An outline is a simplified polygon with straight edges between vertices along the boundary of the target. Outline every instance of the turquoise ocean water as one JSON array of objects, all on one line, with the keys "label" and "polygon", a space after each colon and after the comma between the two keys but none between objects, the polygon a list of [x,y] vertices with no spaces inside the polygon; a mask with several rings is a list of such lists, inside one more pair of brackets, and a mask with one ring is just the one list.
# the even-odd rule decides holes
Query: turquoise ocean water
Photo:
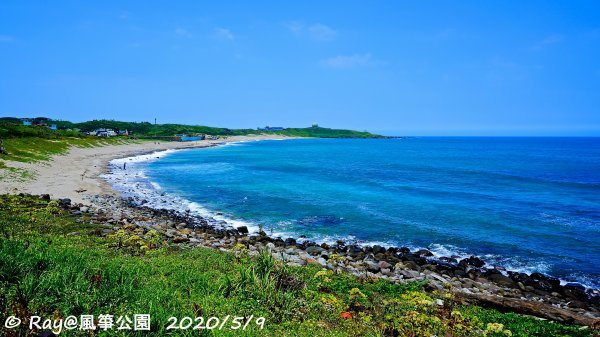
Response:
[{"label": "turquoise ocean water", "polygon": [[154,192],[157,200],[173,197],[188,202],[235,224],[263,225],[267,232],[283,236],[305,237],[317,241],[333,241],[337,239],[418,248],[428,248],[440,255],[478,255],[493,264],[528,272],[538,271],[570,281],[578,281],[596,288],[600,287],[600,138],[425,138],[394,139],[307,139],[237,143],[213,148],[170,152],[155,160],[134,162],[130,166],[138,172],[134,180]]}]

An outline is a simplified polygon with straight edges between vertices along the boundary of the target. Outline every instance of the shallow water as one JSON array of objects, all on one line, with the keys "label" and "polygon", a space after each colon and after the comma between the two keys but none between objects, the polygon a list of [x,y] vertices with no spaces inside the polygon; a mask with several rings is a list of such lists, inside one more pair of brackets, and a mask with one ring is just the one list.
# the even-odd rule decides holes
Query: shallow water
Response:
[{"label": "shallow water", "polygon": [[152,181],[155,185],[144,185],[163,199],[173,197],[184,204],[206,213],[223,212],[221,219],[232,219],[252,225],[263,224],[266,230],[277,235],[305,235],[308,239],[332,241],[338,238],[368,243],[428,248],[442,255],[478,255],[491,262],[512,269],[543,272],[570,281],[577,281],[599,288],[600,281],[600,138],[408,138],[404,139],[308,139],[238,143],[214,148],[171,152],[157,160],[134,164],[132,168],[140,171],[137,182]]}]

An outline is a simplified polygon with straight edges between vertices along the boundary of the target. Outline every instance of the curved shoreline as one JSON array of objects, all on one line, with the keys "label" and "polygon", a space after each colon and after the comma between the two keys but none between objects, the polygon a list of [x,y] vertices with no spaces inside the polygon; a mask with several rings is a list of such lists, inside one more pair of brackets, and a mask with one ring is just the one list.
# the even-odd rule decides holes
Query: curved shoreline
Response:
[{"label": "curved shoreline", "polygon": [[[158,151],[215,146],[219,143],[240,141],[236,136],[216,143],[205,142],[183,143],[146,143],[71,150],[68,155],[55,157],[53,161],[39,168],[37,179],[24,186],[19,192],[38,195],[52,193],[53,198],[69,198],[75,202],[70,209],[75,212],[90,213],[98,221],[112,225],[115,230],[127,223],[132,223],[138,213],[148,221],[136,222],[135,226],[144,230],[156,229],[174,243],[231,251],[239,242],[254,252],[266,248],[271,249],[274,256],[294,265],[316,264],[324,268],[347,272],[362,277],[378,277],[388,279],[392,282],[427,281],[429,290],[443,291],[447,288],[458,295],[485,305],[499,306],[498,301],[539,306],[546,308],[538,310],[538,316],[556,319],[548,310],[565,310],[571,313],[560,320],[585,324],[590,320],[600,318],[600,292],[573,285],[564,287],[555,279],[539,274],[512,273],[508,276],[495,268],[486,268],[485,262],[477,258],[457,259],[440,257],[435,260],[429,251],[415,251],[405,247],[360,246],[339,242],[332,244],[304,241],[300,242],[291,237],[286,239],[270,237],[263,233],[249,233],[248,228],[219,228],[212,226],[203,218],[194,218],[171,211],[149,208],[122,197],[99,177],[108,171],[108,161],[115,159],[143,155],[152,155]],[[506,304],[506,309],[521,312],[517,307]],[[88,190],[81,192],[77,190],[91,185]],[[571,317],[571,314],[581,316],[581,320]],[[154,219],[162,219],[164,223],[157,223]],[[341,257],[342,261],[338,263],[336,256]]]},{"label": "curved shoreline", "polygon": [[235,136],[214,140],[206,140],[186,142],[138,141],[115,145],[109,145],[87,148],[71,147],[66,154],[53,156],[51,160],[47,161],[27,163],[10,161],[2,161],[8,167],[21,169],[28,172],[33,178],[21,181],[10,181],[4,180],[0,186],[0,193],[26,193],[36,195],[49,193],[52,198],[68,198],[79,203],[87,203],[86,196],[97,194],[117,194],[110,185],[98,177],[107,172],[107,163],[113,159],[151,153],[159,151],[178,149],[199,148],[214,146],[226,142],[289,138],[284,136],[266,135],[259,135],[255,136]]},{"label": "curved shoreline", "polygon": [[[142,169],[137,168],[143,181],[136,180],[128,181],[122,176],[114,178],[124,172],[118,168],[124,163],[147,163],[161,158],[169,154],[173,150],[167,150],[144,154],[140,154],[111,160],[108,165],[112,168],[103,178],[112,185],[113,189],[119,191],[126,197],[131,197],[138,206],[142,206],[159,209],[172,210],[181,215],[192,215],[207,222],[211,226],[220,229],[235,229],[241,226],[245,227],[250,235],[259,233],[259,226],[245,220],[240,220],[217,211],[213,211],[196,202],[191,201],[180,196],[167,194],[154,182],[144,175]],[[427,247],[405,246],[399,246],[392,243],[374,241],[350,240],[342,237],[326,239],[322,237],[307,238],[297,233],[291,232],[272,232],[269,236],[273,238],[290,237],[301,243],[305,241],[314,243],[333,245],[340,241],[362,247],[379,246],[388,249],[409,249],[413,251],[425,250],[432,254],[429,258],[437,261],[457,263],[461,260],[474,257],[485,262],[486,266],[491,267],[505,276],[509,276],[509,273],[530,274],[539,274],[547,276],[552,279],[558,279],[562,286],[575,283],[583,285],[586,289],[599,290],[595,286],[576,280],[566,280],[554,277],[536,268],[514,268],[478,255],[454,251],[446,246],[432,243]],[[227,144],[237,143],[240,141],[231,141],[211,146],[223,146]],[[432,245],[439,245],[439,249],[431,248]],[[129,193],[128,189],[135,192]]]}]

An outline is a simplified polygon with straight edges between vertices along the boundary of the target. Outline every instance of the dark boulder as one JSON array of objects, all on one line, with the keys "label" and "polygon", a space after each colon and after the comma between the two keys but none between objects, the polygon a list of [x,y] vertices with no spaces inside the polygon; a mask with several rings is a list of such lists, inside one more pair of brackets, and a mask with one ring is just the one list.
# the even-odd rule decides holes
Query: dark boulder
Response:
[{"label": "dark boulder", "polygon": [[485,262],[479,258],[474,256],[470,256],[469,258],[466,258],[460,261],[459,264],[466,267],[469,266],[479,268],[483,267],[485,264]]},{"label": "dark boulder", "polygon": [[532,286],[537,289],[546,292],[560,291],[560,280],[556,278],[546,276],[546,275],[536,272],[535,272],[530,275],[529,279],[524,280],[523,284],[526,285]]},{"label": "dark boulder", "polygon": [[455,266],[451,264],[443,261],[435,261],[431,263],[437,271],[450,275],[454,275],[454,270],[458,268]]},{"label": "dark boulder", "polygon": [[64,199],[59,199],[58,202],[59,206],[63,208],[67,208],[71,206],[71,199],[67,198],[62,198]]},{"label": "dark boulder", "polygon": [[593,289],[587,289],[586,293],[590,303],[591,303],[594,305],[599,306],[600,304],[600,291]]},{"label": "dark boulder", "polygon": [[296,240],[293,238],[288,238],[284,241],[286,247],[287,246],[292,246],[296,245]]},{"label": "dark boulder", "polygon": [[445,257],[440,257],[439,260],[442,261],[449,263],[456,264],[458,263],[457,259],[449,257],[447,257],[443,256]]},{"label": "dark boulder", "polygon": [[421,266],[427,264],[428,262],[426,258],[411,254],[406,254],[408,255],[404,255],[401,257],[402,261],[411,261],[416,263],[416,264]]},{"label": "dark boulder", "polygon": [[48,194],[42,194],[41,196],[40,194],[40,199],[45,200],[50,200],[50,195]]},{"label": "dark boulder", "polygon": [[249,233],[249,231],[247,227],[248,226],[239,226],[241,227],[237,227],[238,232],[241,234],[245,235]]},{"label": "dark boulder", "polygon": [[335,250],[340,252],[345,251],[346,247],[346,245],[344,241],[342,240],[337,240],[334,246],[334,248]]},{"label": "dark boulder", "polygon": [[537,283],[533,286],[537,289],[539,289],[547,292],[551,292],[560,290],[560,280],[555,278],[549,278],[545,280],[540,280],[536,282]]},{"label": "dark boulder", "polygon": [[399,248],[397,247],[388,247],[387,252],[391,254],[395,254],[399,252]]},{"label": "dark boulder", "polygon": [[429,257],[433,256],[433,253],[430,251],[426,249],[421,249],[417,251],[414,254],[421,257]]},{"label": "dark boulder", "polygon": [[564,295],[571,298],[582,301],[587,301],[588,297],[586,293],[586,290],[584,286],[578,283],[567,283],[567,284],[563,286],[561,290],[562,290],[563,295]]},{"label": "dark boulder", "polygon": [[487,274],[487,279],[496,284],[502,287],[509,288],[516,288],[517,286],[515,282],[510,278],[506,276],[501,273],[492,273],[488,275]]},{"label": "dark boulder", "polygon": [[410,249],[407,247],[400,247],[398,250],[398,252],[404,254],[408,254],[410,253]]},{"label": "dark boulder", "polygon": [[317,246],[317,244],[313,241],[308,241],[308,240],[303,242],[299,245],[299,249],[300,248],[304,250],[309,247],[312,246]]},{"label": "dark boulder", "polygon": [[466,273],[464,269],[455,269],[454,272],[454,276],[459,277],[464,277]]},{"label": "dark boulder", "polygon": [[374,245],[372,248],[373,254],[378,254],[382,253],[382,254],[386,252],[386,249],[383,247],[379,245]]},{"label": "dark boulder", "polygon": [[535,272],[530,275],[530,278],[537,281],[538,280],[546,280],[547,278],[547,276],[538,272]]},{"label": "dark boulder", "polygon": [[351,245],[347,247],[347,252],[350,257],[355,258],[359,256],[359,255],[363,253],[363,251],[361,247],[355,245]]},{"label": "dark boulder", "polygon": [[519,272],[508,271],[508,274],[511,279],[516,282],[520,282],[524,284],[530,279],[529,275]]}]

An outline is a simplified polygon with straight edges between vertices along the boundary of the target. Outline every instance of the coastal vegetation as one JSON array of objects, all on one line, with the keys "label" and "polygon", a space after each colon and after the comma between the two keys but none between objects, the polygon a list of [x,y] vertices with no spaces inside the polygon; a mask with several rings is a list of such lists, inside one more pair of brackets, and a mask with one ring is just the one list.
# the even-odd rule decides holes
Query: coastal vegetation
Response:
[{"label": "coastal vegetation", "polygon": [[[302,267],[287,266],[273,258],[267,250],[252,255],[243,243],[221,250],[192,247],[174,240],[155,230],[145,231],[131,224],[116,225],[107,221],[96,221],[87,208],[75,209],[65,202],[25,195],[0,195],[0,317],[29,317],[33,315],[62,320],[69,315],[100,314],[124,315],[151,314],[151,331],[100,331],[97,336],[195,336],[199,335],[248,336],[594,336],[594,331],[511,313],[504,313],[464,303],[447,292],[424,292],[425,282],[394,284],[385,280],[339,273],[312,264]],[[264,317],[264,325],[259,325],[255,319],[243,330],[224,329],[206,330],[166,330],[170,317],[218,317],[223,320],[227,315],[243,317],[244,321],[252,317]],[[0,328],[0,335],[10,337],[35,335],[38,331]],[[69,336],[89,336],[89,331],[71,330],[62,333]]]},{"label": "coastal vegetation", "polygon": [[77,128],[83,130],[92,130],[100,128],[109,128],[121,130],[128,130],[141,137],[171,137],[177,134],[200,134],[224,136],[249,135],[265,133],[289,136],[306,137],[337,138],[365,138],[380,137],[380,136],[366,132],[350,130],[324,128],[315,125],[307,128],[288,128],[281,130],[270,131],[251,129],[233,129],[194,125],[174,124],[154,124],[147,122],[128,122],[109,120],[95,120],[79,123],[74,123],[63,121],[56,122],[59,127],[66,128]]},{"label": "coastal vegetation", "polygon": [[85,136],[79,132],[66,130],[91,131],[102,128],[107,128],[117,130],[127,130],[138,138],[172,137],[179,134],[197,134],[221,136],[253,135],[266,133],[288,136],[334,138],[373,138],[381,136],[364,131],[360,131],[326,128],[315,125],[304,128],[286,128],[282,130],[275,130],[271,131],[251,129],[234,129],[195,125],[173,124],[155,124],[148,122],[129,122],[110,120],[95,120],[78,123],[58,120],[50,120],[44,121],[56,125],[58,130],[54,131],[44,128],[21,125],[21,120],[14,118],[0,120],[0,138],[29,137],[40,137],[45,138],[50,137],[49,133],[54,132],[57,137],[80,137]]},{"label": "coastal vegetation", "polygon": [[[43,161],[49,159],[54,155],[65,154],[70,147],[93,147],[114,144],[118,144],[131,141],[130,139],[120,137],[118,138],[102,138],[89,136],[72,130],[52,130],[43,126],[27,126],[10,120],[8,121],[4,120],[0,122],[0,139],[2,142],[3,152],[0,156],[0,160],[10,161],[25,162]],[[0,161],[0,169],[5,165]]]}]

